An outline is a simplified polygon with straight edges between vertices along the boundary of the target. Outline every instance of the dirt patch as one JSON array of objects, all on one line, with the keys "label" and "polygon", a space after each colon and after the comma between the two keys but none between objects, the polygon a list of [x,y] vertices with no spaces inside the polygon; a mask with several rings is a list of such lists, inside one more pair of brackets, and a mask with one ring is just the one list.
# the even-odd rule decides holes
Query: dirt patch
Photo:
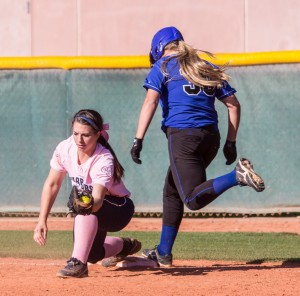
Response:
[{"label": "dirt patch", "polygon": [[[230,231],[235,232],[284,232],[300,234],[300,217],[284,218],[270,218],[255,217],[251,218],[187,218],[182,220],[180,231],[189,232],[209,232],[213,231],[220,232],[226,232]],[[33,230],[35,227],[37,222],[37,218],[0,218],[0,230]],[[161,227],[161,218],[133,218],[125,230],[132,231],[160,231]],[[54,230],[73,230],[73,218],[57,218],[53,217],[48,219],[48,225],[49,231]]]},{"label": "dirt patch", "polygon": [[[197,261],[174,261],[174,268],[152,268],[138,267],[127,269],[117,267],[106,269],[97,264],[89,266],[89,277],[81,279],[60,279],[55,276],[56,272],[65,265],[65,260],[47,260],[2,258],[0,272],[1,283],[0,288],[0,295],[49,295],[53,296],[76,295],[141,295],[146,296],[161,293],[165,296],[178,295],[185,296],[198,295],[256,295],[260,296],[273,295],[298,296],[300,289],[300,263],[286,262],[247,264],[243,262]],[[285,232],[300,234],[300,218],[222,218],[208,219],[184,219],[180,231],[209,231]],[[0,218],[0,230],[33,230],[36,224],[37,218]],[[125,230],[160,231],[161,219],[155,218],[134,218]],[[73,226],[73,219],[57,218],[50,218],[48,224],[49,230],[71,230]]]}]

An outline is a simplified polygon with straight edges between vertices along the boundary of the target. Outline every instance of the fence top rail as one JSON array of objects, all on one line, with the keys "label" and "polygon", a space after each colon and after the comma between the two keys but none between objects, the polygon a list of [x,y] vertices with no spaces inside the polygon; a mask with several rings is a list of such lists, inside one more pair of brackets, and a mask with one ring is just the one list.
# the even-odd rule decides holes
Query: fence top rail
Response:
[{"label": "fence top rail", "polygon": [[[150,67],[148,56],[40,56],[36,57],[0,57],[0,69],[63,69],[67,70],[74,69],[125,69],[146,68]],[[300,50],[294,50],[292,51],[255,52],[249,53],[219,53],[215,54],[215,58],[211,58],[204,54],[200,54],[201,57],[217,65],[223,65],[228,63],[231,66],[249,66],[256,65],[277,64],[300,63]]]}]

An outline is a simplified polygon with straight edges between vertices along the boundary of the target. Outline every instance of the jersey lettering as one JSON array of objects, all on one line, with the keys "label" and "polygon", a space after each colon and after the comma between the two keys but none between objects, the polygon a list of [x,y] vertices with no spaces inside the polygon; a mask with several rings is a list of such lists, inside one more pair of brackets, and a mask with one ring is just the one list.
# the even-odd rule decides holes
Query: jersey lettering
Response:
[{"label": "jersey lettering", "polygon": [[201,92],[201,88],[199,86],[192,84],[188,85],[183,85],[183,88],[184,92],[188,94],[189,95],[197,95]]},{"label": "jersey lettering", "polygon": [[78,187],[83,191],[85,191],[92,192],[93,188],[93,187],[94,186],[85,184],[83,179],[79,177],[72,177],[73,181],[77,184],[78,184]]},{"label": "jersey lettering", "polygon": [[203,88],[203,92],[208,96],[212,97],[215,96],[216,89],[215,87],[207,86]]},{"label": "jersey lettering", "polygon": [[183,85],[183,89],[185,93],[187,93],[189,95],[197,95],[202,91],[204,92],[206,96],[212,97],[215,96],[215,87],[207,87],[209,86],[204,87],[200,87],[196,85],[192,84],[188,84],[190,85]]}]

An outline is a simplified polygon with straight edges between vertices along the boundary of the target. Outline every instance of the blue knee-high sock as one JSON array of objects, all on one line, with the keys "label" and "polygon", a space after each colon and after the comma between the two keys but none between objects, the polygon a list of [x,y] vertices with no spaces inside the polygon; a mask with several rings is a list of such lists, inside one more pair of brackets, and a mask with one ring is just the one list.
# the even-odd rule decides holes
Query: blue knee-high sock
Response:
[{"label": "blue knee-high sock", "polygon": [[178,232],[178,228],[171,226],[162,225],[162,231],[160,239],[160,243],[157,248],[160,255],[164,256],[165,255],[170,255],[172,252],[173,245],[175,241]]},{"label": "blue knee-high sock", "polygon": [[221,194],[228,189],[234,186],[238,185],[238,183],[236,179],[236,172],[234,169],[233,171],[225,175],[218,177],[213,180],[213,188],[216,194],[219,195]]}]

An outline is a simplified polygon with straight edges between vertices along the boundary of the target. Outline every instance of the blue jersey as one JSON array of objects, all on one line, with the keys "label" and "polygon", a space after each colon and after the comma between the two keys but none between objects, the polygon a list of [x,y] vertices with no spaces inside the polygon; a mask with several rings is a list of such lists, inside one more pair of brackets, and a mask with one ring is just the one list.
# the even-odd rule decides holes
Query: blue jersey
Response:
[{"label": "blue jersey", "polygon": [[161,68],[162,64],[166,57],[164,57],[155,63],[145,80],[143,86],[147,89],[152,89],[156,91],[160,94],[160,104],[162,108],[162,127],[188,128],[197,127],[201,127],[209,125],[218,125],[218,116],[215,107],[215,98],[221,100],[235,93],[237,91],[226,82],[225,81],[222,88],[204,87],[195,86],[184,78],[180,73],[180,69],[175,58],[168,62],[167,67],[168,76],[167,77],[162,73]]}]

